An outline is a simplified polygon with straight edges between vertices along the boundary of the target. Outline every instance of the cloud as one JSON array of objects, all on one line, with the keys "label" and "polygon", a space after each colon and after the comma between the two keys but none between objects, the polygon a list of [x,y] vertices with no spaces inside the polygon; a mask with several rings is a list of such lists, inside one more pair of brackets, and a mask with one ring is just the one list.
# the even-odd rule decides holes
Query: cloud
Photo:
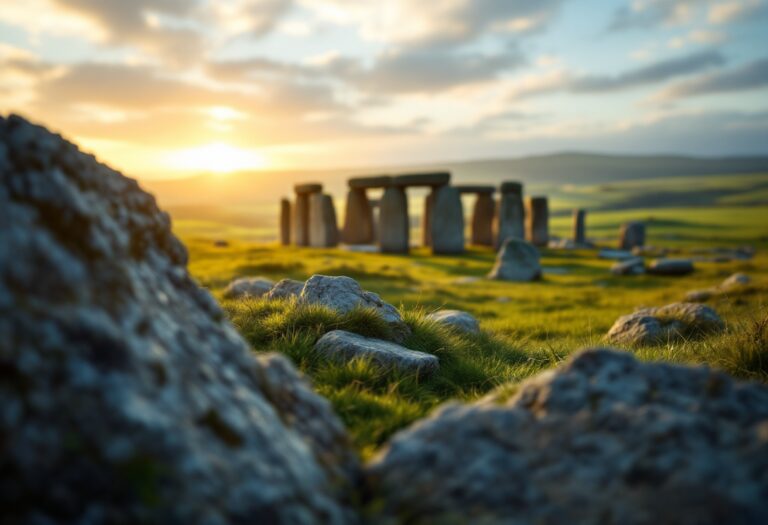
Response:
[{"label": "cloud", "polygon": [[678,99],[695,96],[748,90],[768,87],[768,57],[745,64],[732,70],[710,74],[679,83],[662,92],[657,98],[663,100]]},{"label": "cloud", "polygon": [[676,25],[690,21],[693,17],[696,7],[700,5],[702,1],[690,0],[640,0],[631,2],[630,6],[622,5],[614,14],[608,28],[609,31],[620,31],[632,29],[656,27],[662,25]]},{"label": "cloud", "polygon": [[768,10],[768,6],[765,0],[729,0],[715,3],[711,6],[708,13],[708,19],[711,23],[718,24],[726,24],[738,21],[760,14],[765,14]]},{"label": "cloud", "polygon": [[213,0],[207,5],[206,11],[210,11],[221,29],[230,36],[236,36],[245,34],[255,37],[263,36],[274,30],[279,22],[291,11],[294,6],[293,0],[229,0],[225,2]]}]

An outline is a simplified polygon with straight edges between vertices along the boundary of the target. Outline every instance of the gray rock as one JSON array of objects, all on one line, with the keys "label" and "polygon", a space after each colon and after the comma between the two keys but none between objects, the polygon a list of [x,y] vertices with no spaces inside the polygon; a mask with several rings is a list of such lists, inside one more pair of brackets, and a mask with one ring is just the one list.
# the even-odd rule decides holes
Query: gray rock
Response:
[{"label": "gray rock", "polygon": [[619,247],[623,250],[631,250],[636,247],[644,247],[646,234],[645,229],[645,224],[638,221],[630,221],[621,225],[620,232]]},{"label": "gray rock", "polygon": [[723,321],[713,309],[705,305],[690,303],[674,303],[662,307],[641,309],[631,314],[620,317],[611,328],[606,337],[609,342],[634,346],[661,343],[669,341],[684,340],[722,331],[724,327]]},{"label": "gray rock", "polygon": [[748,285],[752,282],[751,278],[747,275],[742,273],[735,273],[730,276],[726,279],[720,284],[720,288],[724,290],[735,288],[743,287]]},{"label": "gray rock", "polygon": [[433,254],[460,254],[464,252],[464,220],[462,204],[459,191],[455,188],[447,186],[442,186],[434,191],[430,222],[431,234],[430,238]]},{"label": "gray rock", "polygon": [[605,249],[601,249],[598,253],[598,258],[602,259],[615,260],[619,260],[619,261],[636,258],[631,251],[625,250]]},{"label": "gray rock", "polygon": [[491,193],[485,192],[478,194],[473,208],[472,219],[471,241],[473,245],[484,246],[494,246],[494,239],[493,226],[496,210],[495,202]]},{"label": "gray rock", "polygon": [[543,196],[536,196],[525,198],[525,225],[526,239],[534,245],[546,247],[549,241],[549,221],[548,198]]},{"label": "gray rock", "polygon": [[[209,293],[198,287],[187,273],[187,251],[171,232],[169,216],[133,181],[99,163],[56,135],[14,116],[0,119],[0,143],[8,150],[7,162],[0,166],[0,489],[3,520],[10,523],[243,523],[259,518],[275,523],[349,523],[357,519],[343,487],[355,485],[354,478],[336,486],[334,482],[357,468],[348,457],[336,465],[337,448],[324,449],[328,436],[343,437],[340,423],[326,404],[295,378],[273,382],[273,367],[253,358],[248,346],[233,329]],[[313,412],[317,427],[296,423],[307,410]],[[303,393],[288,404],[271,401],[296,390]]]},{"label": "gray rock", "polygon": [[[498,248],[509,238],[524,240],[525,236],[525,210],[522,197],[522,184],[514,182],[506,182],[501,184],[501,195],[499,201],[499,206],[498,213],[496,217],[496,229],[497,233],[496,244]],[[505,191],[505,185],[509,190],[511,191]]]},{"label": "gray rock", "polygon": [[694,290],[687,293],[685,297],[685,302],[705,302],[711,298],[718,293],[716,289],[703,289],[701,290]]},{"label": "gray rock", "polygon": [[354,279],[344,276],[333,276],[313,275],[305,284],[299,298],[299,302],[313,304],[321,304],[342,313],[347,313],[358,307],[373,309],[389,325],[393,333],[393,340],[403,342],[412,332],[396,308],[390,304],[385,302],[375,293],[363,290]]},{"label": "gray rock", "polygon": [[334,203],[332,197],[326,194],[316,193],[310,196],[309,207],[309,245],[318,248],[325,248],[337,246],[339,241],[339,233]]},{"label": "gray rock", "polygon": [[615,263],[611,268],[611,273],[621,276],[628,275],[637,275],[645,273],[645,266],[644,259],[639,257],[628,259]]},{"label": "gray rock", "polygon": [[254,298],[258,298],[266,294],[272,289],[274,282],[264,277],[245,277],[236,279],[229,283],[224,292],[224,298],[237,299],[250,297]]},{"label": "gray rock", "polygon": [[489,275],[489,278],[502,280],[515,281],[531,281],[539,279],[542,273],[538,251],[534,246],[527,242],[519,239],[509,238],[503,244],[497,256],[495,265]]},{"label": "gray rock", "polygon": [[625,353],[607,350],[592,350],[580,354],[555,371],[546,372],[524,383],[510,400],[500,396],[475,405],[450,404],[395,436],[368,468],[368,478],[380,510],[380,523],[399,523],[406,515],[408,523],[546,524],[551,525],[595,524],[652,525],[671,522],[680,525],[752,524],[768,523],[768,476],[768,388],[761,384],[738,383],[719,371],[642,362]]},{"label": "gray rock", "polygon": [[285,299],[299,296],[300,295],[305,283],[301,281],[290,279],[283,279],[272,287],[266,296],[267,299]]},{"label": "gray rock", "polygon": [[388,370],[395,369],[403,372],[417,374],[422,377],[426,377],[437,371],[439,367],[438,358],[433,355],[408,349],[395,343],[373,338],[369,338],[353,333],[341,330],[334,330],[323,335],[316,343],[314,349],[326,358],[345,363],[358,359],[370,360],[375,365]]},{"label": "gray rock", "polygon": [[280,200],[279,223],[280,244],[284,246],[290,245],[291,235],[291,217],[292,213],[291,208],[291,203],[289,199],[283,198]]},{"label": "gray rock", "polygon": [[404,189],[398,186],[390,186],[385,189],[380,205],[378,228],[378,239],[380,251],[384,253],[408,253],[410,241],[408,210],[408,201]]},{"label": "gray rock", "polygon": [[671,276],[680,276],[689,274],[694,271],[694,263],[689,259],[678,259],[666,258],[664,259],[656,259],[651,262],[647,270],[648,273],[656,275]]},{"label": "gray rock", "polygon": [[427,315],[426,318],[440,324],[446,325],[461,332],[471,334],[478,334],[480,331],[479,323],[475,317],[465,311],[457,310],[438,310]]}]

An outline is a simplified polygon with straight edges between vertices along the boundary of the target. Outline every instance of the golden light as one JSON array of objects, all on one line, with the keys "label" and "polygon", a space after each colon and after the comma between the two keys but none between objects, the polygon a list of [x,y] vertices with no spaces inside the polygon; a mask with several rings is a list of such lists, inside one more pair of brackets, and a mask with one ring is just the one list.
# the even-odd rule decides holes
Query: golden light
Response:
[{"label": "golden light", "polygon": [[168,154],[166,162],[170,168],[181,171],[210,172],[220,174],[230,173],[235,171],[254,170],[264,169],[268,164],[267,160],[263,154],[257,151],[242,149],[225,143],[213,143],[197,147],[174,151]]}]

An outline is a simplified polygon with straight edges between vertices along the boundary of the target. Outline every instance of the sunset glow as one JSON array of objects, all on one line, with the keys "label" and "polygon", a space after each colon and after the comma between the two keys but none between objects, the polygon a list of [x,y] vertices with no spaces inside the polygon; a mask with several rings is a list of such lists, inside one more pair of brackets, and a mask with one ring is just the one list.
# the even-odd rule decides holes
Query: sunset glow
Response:
[{"label": "sunset glow", "polygon": [[208,172],[218,174],[224,174],[236,171],[259,170],[266,168],[268,164],[266,158],[259,151],[241,149],[224,143],[213,143],[197,147],[170,152],[166,159],[166,164],[170,169],[191,172]]}]

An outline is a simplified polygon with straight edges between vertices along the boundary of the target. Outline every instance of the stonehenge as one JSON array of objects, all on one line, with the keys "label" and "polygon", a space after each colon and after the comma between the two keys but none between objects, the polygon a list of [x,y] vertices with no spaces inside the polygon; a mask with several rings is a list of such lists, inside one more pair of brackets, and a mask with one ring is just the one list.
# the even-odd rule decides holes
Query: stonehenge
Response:
[{"label": "stonehenge", "polygon": [[548,225],[549,217],[547,197],[539,196],[535,197],[530,197],[526,198],[525,222],[526,240],[536,246],[547,246],[549,239],[549,230]]}]

